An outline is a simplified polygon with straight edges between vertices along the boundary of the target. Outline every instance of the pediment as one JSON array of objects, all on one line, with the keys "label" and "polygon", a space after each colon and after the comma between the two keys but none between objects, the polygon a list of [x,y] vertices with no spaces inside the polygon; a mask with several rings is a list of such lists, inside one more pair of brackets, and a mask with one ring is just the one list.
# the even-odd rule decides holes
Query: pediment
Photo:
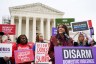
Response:
[{"label": "pediment", "polygon": [[38,13],[49,13],[60,14],[64,14],[64,13],[60,11],[45,5],[40,3],[35,3],[33,4],[24,5],[20,6],[10,7],[10,11],[18,11],[22,12],[20,11],[25,12]]}]

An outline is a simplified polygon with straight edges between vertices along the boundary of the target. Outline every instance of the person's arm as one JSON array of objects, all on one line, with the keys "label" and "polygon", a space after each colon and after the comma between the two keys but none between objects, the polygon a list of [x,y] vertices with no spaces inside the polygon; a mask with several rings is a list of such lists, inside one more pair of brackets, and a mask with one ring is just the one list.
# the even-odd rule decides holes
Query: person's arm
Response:
[{"label": "person's arm", "polygon": [[90,42],[90,46],[94,46],[96,42],[95,43],[94,39]]},{"label": "person's arm", "polygon": [[90,39],[90,42],[88,37],[86,37],[85,41],[84,39],[85,45],[86,46],[91,46],[92,41]]},{"label": "person's arm", "polygon": [[50,42],[50,46],[49,47],[48,54],[51,59],[48,61],[54,61],[54,46],[51,40]]},{"label": "person's arm", "polygon": [[92,38],[85,33],[83,32],[81,33],[85,34],[86,40],[87,42],[88,40],[88,44],[90,44],[92,40]]},{"label": "person's arm", "polygon": [[34,44],[32,48],[34,56],[35,59],[35,54],[36,44]]},{"label": "person's arm", "polygon": [[12,64],[16,64],[15,63],[14,51],[17,50],[17,45],[18,44],[14,43],[12,45],[12,57],[10,59],[12,63]]}]

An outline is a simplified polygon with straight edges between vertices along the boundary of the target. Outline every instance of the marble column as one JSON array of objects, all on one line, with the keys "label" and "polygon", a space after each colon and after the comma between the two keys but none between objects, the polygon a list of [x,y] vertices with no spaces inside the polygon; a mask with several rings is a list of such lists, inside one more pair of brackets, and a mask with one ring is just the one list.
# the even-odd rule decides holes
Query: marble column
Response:
[{"label": "marble column", "polygon": [[29,17],[26,17],[26,35],[29,40]]},{"label": "marble column", "polygon": [[36,40],[36,19],[37,18],[33,17],[33,38],[32,36],[33,40],[32,40],[35,44]]},{"label": "marble column", "polygon": [[[14,25],[15,21],[14,20],[14,16],[11,16],[11,25]],[[14,35],[10,35],[10,38],[13,43],[14,40]]]},{"label": "marble column", "polygon": [[47,40],[50,40],[50,19],[48,17],[47,21],[47,25],[46,27],[47,33],[46,31],[47,35]]},{"label": "marble column", "polygon": [[44,39],[44,18],[40,18],[40,32],[42,35]]},{"label": "marble column", "polygon": [[22,35],[21,34],[22,28],[22,17],[20,15],[19,19],[18,30],[18,36]]}]

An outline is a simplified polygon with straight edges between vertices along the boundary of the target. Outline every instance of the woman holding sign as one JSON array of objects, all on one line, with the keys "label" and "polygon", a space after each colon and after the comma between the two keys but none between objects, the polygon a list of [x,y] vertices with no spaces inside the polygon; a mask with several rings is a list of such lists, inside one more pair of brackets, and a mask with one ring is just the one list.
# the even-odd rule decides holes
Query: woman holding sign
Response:
[{"label": "woman holding sign", "polygon": [[55,64],[55,60],[53,59],[55,59],[54,52],[54,46],[73,46],[73,41],[69,36],[69,31],[66,25],[59,25],[57,31],[57,35],[56,36],[52,36],[50,40],[50,45],[48,53],[51,59],[49,60],[52,61],[52,64]]},{"label": "woman holding sign", "polygon": [[[43,37],[41,33],[40,33],[36,35],[36,42],[45,43]],[[32,48],[34,52],[34,57],[35,55],[35,46],[36,48],[35,43],[33,47],[34,48]]]},{"label": "woman holding sign", "polygon": [[[39,32],[36,36],[36,43],[45,43],[43,37],[44,36],[40,33]],[[36,45],[35,43],[32,49],[34,53],[34,57],[35,55],[35,53]]]},{"label": "woman holding sign", "polygon": [[[9,57],[0,57],[0,64],[11,64],[10,59]],[[7,40],[6,42],[2,40],[4,39],[3,38],[4,32],[0,32],[0,43],[7,43]]]},{"label": "woman holding sign", "polygon": [[[11,61],[12,59],[12,64],[31,64],[31,60],[32,62],[34,60],[34,56],[32,50],[32,48],[34,44],[32,43],[33,42],[29,43],[27,38],[26,35],[20,35],[17,39],[16,45],[15,43],[12,48],[13,48],[12,52],[12,56]],[[32,53],[31,54],[31,52],[32,52]],[[30,57],[29,58],[29,56],[30,56]]]}]

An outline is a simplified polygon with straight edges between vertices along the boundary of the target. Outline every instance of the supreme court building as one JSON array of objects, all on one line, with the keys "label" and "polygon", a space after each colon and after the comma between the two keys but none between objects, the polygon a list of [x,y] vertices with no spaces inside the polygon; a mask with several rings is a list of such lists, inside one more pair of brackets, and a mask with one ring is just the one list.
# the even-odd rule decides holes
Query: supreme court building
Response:
[{"label": "supreme court building", "polygon": [[64,13],[55,9],[40,3],[35,3],[31,4],[23,5],[11,7],[9,8],[11,17],[11,24],[15,24],[16,26],[16,35],[10,37],[13,38],[12,41],[14,40],[15,37],[14,36],[18,37],[19,35],[24,34],[26,35],[29,41],[35,42],[36,40],[36,34],[41,33],[43,36],[45,40],[49,40],[52,33],[52,27],[55,27],[55,18],[62,18],[64,14]]}]

